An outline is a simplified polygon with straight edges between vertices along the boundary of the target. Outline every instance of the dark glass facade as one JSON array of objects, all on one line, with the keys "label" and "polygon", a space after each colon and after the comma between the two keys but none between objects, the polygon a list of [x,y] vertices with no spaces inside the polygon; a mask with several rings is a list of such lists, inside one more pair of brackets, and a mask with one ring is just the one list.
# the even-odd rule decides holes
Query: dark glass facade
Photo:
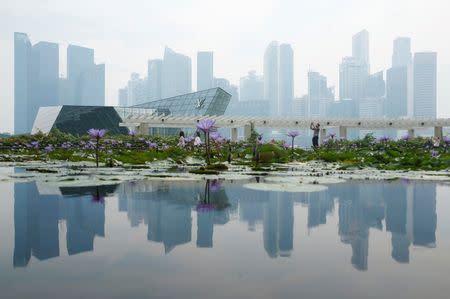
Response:
[{"label": "dark glass facade", "polygon": [[171,115],[223,115],[231,99],[231,95],[220,88],[213,88],[205,90],[164,99],[141,104],[133,107],[156,109],[168,109]]},{"label": "dark glass facade", "polygon": [[[120,123],[126,118],[130,116],[171,115],[192,115],[196,116],[209,115],[223,115],[231,99],[231,95],[220,88],[215,88],[151,102],[132,107],[79,106],[61,106],[41,107],[33,125],[32,134],[39,132],[48,133],[53,129],[57,129],[63,132],[75,135],[85,135],[90,128],[98,128],[107,129],[109,134],[127,134],[128,129],[124,127],[120,127]],[[179,130],[175,129],[169,130],[162,132],[153,130],[150,132],[166,135],[176,134]]]}]

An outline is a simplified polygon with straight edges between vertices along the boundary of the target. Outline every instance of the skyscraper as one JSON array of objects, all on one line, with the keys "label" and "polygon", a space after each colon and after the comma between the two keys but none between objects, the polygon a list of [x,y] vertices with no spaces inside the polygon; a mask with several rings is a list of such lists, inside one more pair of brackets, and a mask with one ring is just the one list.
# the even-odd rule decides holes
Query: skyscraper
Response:
[{"label": "skyscraper", "polygon": [[101,64],[95,65],[92,66],[84,72],[80,79],[80,83],[81,87],[79,96],[81,105],[101,106],[105,106],[105,64]]},{"label": "skyscraper", "polygon": [[149,100],[157,100],[161,99],[161,89],[162,75],[162,71],[163,61],[160,59],[154,59],[148,61],[148,69],[147,73],[148,77],[148,90]]},{"label": "skyscraper", "polygon": [[411,51],[411,40],[407,37],[400,37],[395,39],[393,43],[392,66],[391,68],[387,70],[386,79],[386,113],[388,117],[403,117],[412,114],[412,105],[413,107],[412,98],[412,74]]},{"label": "skyscraper", "polygon": [[192,92],[191,65],[191,59],[187,56],[178,53],[167,47],[165,49],[163,62],[162,75],[162,98],[167,98],[178,95]]},{"label": "skyscraper", "polygon": [[279,48],[278,46],[278,42],[272,41],[266,49],[264,56],[264,69],[263,73],[264,77],[264,99],[270,102],[270,107],[271,115],[278,115],[279,110],[278,103],[278,86],[279,80],[278,73],[279,75],[278,62],[278,52]]},{"label": "skyscraper", "polygon": [[407,66],[411,63],[412,56],[411,53],[411,39],[408,37],[399,37],[394,40],[393,45],[392,66],[392,67]]},{"label": "skyscraper", "polygon": [[327,117],[327,108],[334,99],[327,86],[327,78],[319,73],[318,72],[308,71],[308,105],[309,109],[308,116],[313,117]]},{"label": "skyscraper", "polygon": [[92,49],[74,45],[69,45],[67,49],[67,77],[69,90],[65,91],[68,95],[67,99],[64,99],[61,104],[78,105],[99,105],[101,106],[105,104],[105,64],[97,65],[94,62],[94,50]]},{"label": "skyscraper", "polygon": [[28,36],[24,33],[20,33],[16,32],[14,35],[14,134],[23,134],[29,132],[31,127],[30,121],[27,116],[28,114],[28,106],[30,102],[31,92],[31,44]]},{"label": "skyscraper", "polygon": [[213,87],[214,74],[213,69],[213,52],[198,52],[197,55],[197,91],[208,89]]},{"label": "skyscraper", "polygon": [[28,115],[29,125],[28,132],[30,132],[40,106],[54,106],[59,104],[59,45],[54,43],[44,42],[39,42],[32,47],[31,79],[31,100],[28,106]]},{"label": "skyscraper", "polygon": [[258,101],[264,100],[264,80],[261,76],[257,76],[255,71],[250,71],[247,76],[240,78],[240,101],[251,101],[260,100]]},{"label": "skyscraper", "polygon": [[369,34],[367,30],[362,30],[353,36],[352,41],[352,57],[353,57],[357,60],[363,63],[367,66],[367,71],[369,74],[369,63],[370,65],[369,56]]},{"label": "skyscraper", "polygon": [[436,105],[437,83],[437,54],[434,52],[423,52],[419,53],[415,53],[414,58],[414,117],[423,117],[436,118]]},{"label": "skyscraper", "polygon": [[353,57],[345,57],[340,65],[339,74],[339,99],[352,99],[357,102],[365,96],[367,75],[368,76],[366,65],[363,61],[356,59]]},{"label": "skyscraper", "polygon": [[278,91],[278,116],[285,116],[289,115],[291,111],[292,103],[294,96],[294,82],[293,59],[293,51],[291,45],[287,44],[281,44],[279,50],[279,68]]}]

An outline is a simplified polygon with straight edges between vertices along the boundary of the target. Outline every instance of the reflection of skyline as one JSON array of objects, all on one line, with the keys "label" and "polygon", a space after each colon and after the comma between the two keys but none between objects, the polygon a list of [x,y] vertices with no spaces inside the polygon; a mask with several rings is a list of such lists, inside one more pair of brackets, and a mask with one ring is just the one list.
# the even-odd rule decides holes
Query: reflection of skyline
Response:
[{"label": "reflection of skyline", "polygon": [[[15,241],[13,263],[14,267],[23,267],[27,266],[32,255],[39,260],[44,260],[60,256],[59,237],[59,222],[65,220],[67,228],[66,239],[67,250],[70,255],[93,250],[93,244],[95,236],[104,236],[104,224],[105,220],[104,205],[92,202],[91,196],[86,193],[82,196],[74,197],[70,196],[64,198],[62,194],[76,194],[74,189],[81,190],[78,188],[61,190],[54,194],[40,193],[35,182],[30,183],[16,183],[14,187],[15,196],[14,203],[14,215]],[[94,187],[95,191],[102,187]]]},{"label": "reflection of skyline", "polygon": [[[193,182],[177,183],[142,181],[122,184],[117,188],[118,211],[125,212],[132,228],[144,224],[147,228],[147,240],[163,244],[166,255],[177,246],[194,242],[198,248],[214,248],[214,226],[225,225],[234,218],[247,223],[248,231],[262,231],[262,247],[270,258],[290,257],[294,249],[294,203],[307,208],[307,228],[317,230],[327,223],[328,216],[333,214],[337,203],[338,233],[342,244],[348,244],[352,251],[350,261],[355,269],[366,271],[369,266],[369,241],[371,229],[389,232],[391,236],[391,258],[400,263],[409,263],[411,245],[432,248],[436,246],[436,185],[427,183],[405,184],[396,182],[372,183],[351,183],[330,185],[328,191],[313,193],[284,193],[256,191],[242,188],[239,184],[227,184],[206,196],[205,182]],[[94,202],[89,194],[95,193],[95,189],[75,190],[60,188],[60,195],[37,188],[36,183],[17,183],[15,187],[14,215],[15,231],[14,267],[26,266],[32,256],[40,260],[46,260],[60,255],[58,223],[65,221],[67,229],[66,238],[68,255],[94,250],[94,236],[105,236],[105,206]],[[206,197],[222,208],[202,209],[196,208]],[[196,229],[192,228],[193,212],[196,217]],[[112,193],[117,189],[113,186],[106,193]]]}]

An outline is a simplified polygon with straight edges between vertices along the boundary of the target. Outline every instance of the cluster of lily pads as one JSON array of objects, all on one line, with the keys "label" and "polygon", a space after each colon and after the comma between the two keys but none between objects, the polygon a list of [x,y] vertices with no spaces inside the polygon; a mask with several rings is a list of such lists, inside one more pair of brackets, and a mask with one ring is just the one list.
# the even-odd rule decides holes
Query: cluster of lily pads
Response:
[{"label": "cluster of lily pads", "polygon": [[265,141],[257,132],[253,132],[249,140],[233,142],[219,134],[213,119],[206,119],[196,123],[198,131],[203,133],[201,142],[195,142],[194,136],[186,136],[181,147],[178,137],[144,136],[131,131],[126,135],[109,135],[106,130],[93,128],[83,136],[75,136],[54,130],[49,134],[22,135],[0,139],[0,161],[58,160],[63,161],[93,161],[97,165],[114,166],[126,164],[144,164],[158,160],[171,160],[180,164],[184,163],[188,157],[202,159],[207,166],[220,169],[224,162],[250,166],[255,169],[266,168],[275,163],[286,163],[292,161],[302,162],[314,160],[338,163],[342,169],[370,167],[393,170],[441,170],[450,168],[450,138],[446,137],[438,144],[432,142],[431,138],[411,138],[407,136],[399,140],[392,140],[386,137],[377,140],[371,135],[355,140],[341,140],[332,134],[328,136],[320,147],[315,149],[300,148],[295,146],[295,138],[300,135],[298,131],[289,131],[286,136],[291,141],[277,140]]}]

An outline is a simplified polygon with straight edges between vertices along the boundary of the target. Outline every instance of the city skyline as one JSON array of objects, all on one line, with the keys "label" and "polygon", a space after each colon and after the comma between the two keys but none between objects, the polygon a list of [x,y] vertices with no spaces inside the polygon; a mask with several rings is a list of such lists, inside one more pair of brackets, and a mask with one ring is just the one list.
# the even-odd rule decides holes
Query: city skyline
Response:
[{"label": "city skyline", "polygon": [[[43,31],[43,24],[36,24],[36,18],[48,14],[32,3],[22,5],[28,1],[22,1],[16,5],[6,4],[0,12],[4,23],[0,35],[4,50],[0,55],[2,68],[0,78],[2,89],[0,96],[6,105],[1,114],[0,131],[11,131],[13,122],[10,116],[13,108],[12,51],[12,33],[16,31],[25,32],[34,40],[44,40],[59,43],[61,61],[66,61],[60,51],[68,44],[78,44],[94,49],[96,53],[97,61],[106,64],[106,105],[117,105],[117,92],[126,82],[132,72],[146,73],[147,60],[162,56],[162,48],[166,45],[192,58],[192,85],[196,85],[196,52],[205,50],[214,52],[214,68],[215,76],[228,79],[235,84],[253,68],[257,74],[262,74],[262,58],[265,47],[274,39],[291,44],[294,52],[294,96],[299,97],[307,92],[307,71],[310,69],[326,76],[330,86],[335,86],[338,95],[338,65],[342,58],[352,54],[352,36],[365,28],[370,34],[370,68],[372,73],[387,69],[391,66],[392,42],[395,38],[405,36],[412,39],[411,52],[434,51],[438,53],[438,116],[448,116],[450,105],[447,97],[449,93],[442,84],[449,76],[450,70],[449,43],[435,37],[445,28],[444,11],[449,4],[443,1],[432,1],[428,4],[425,18],[423,14],[423,6],[420,1],[408,2],[408,15],[389,20],[404,6],[403,0],[393,4],[382,1],[378,4],[360,4],[353,1],[344,1],[338,6],[330,1],[322,1],[318,4],[260,1],[261,12],[251,12],[254,2],[246,3],[237,14],[233,24],[229,21],[218,24],[214,23],[210,29],[197,30],[201,23],[214,19],[212,15],[200,21],[196,21],[184,31],[184,37],[175,32],[176,17],[191,10],[183,5],[174,10],[173,17],[165,21],[164,37],[149,28],[145,40],[137,36],[146,33],[146,29],[138,26],[140,22],[132,22],[131,27],[136,31],[126,36],[115,26],[103,24],[100,31],[95,28],[95,11],[81,19],[69,19],[66,27],[57,29],[52,27],[69,8],[55,2],[53,13],[44,21],[37,18],[51,30]],[[340,20],[338,28],[325,30],[326,26],[336,21],[336,17],[318,15],[317,21],[307,18],[297,22],[309,22],[310,26],[293,30],[294,21],[281,20],[279,16],[293,16],[287,10],[298,5],[311,13],[327,7],[335,8],[337,15],[345,9],[355,10],[368,6],[348,20]],[[241,28],[249,12],[255,23],[249,27],[252,34]],[[116,16],[119,10],[117,6],[110,5],[105,20]],[[145,23],[140,12],[133,8],[127,8],[124,13],[136,13],[138,18]],[[168,7],[160,5],[154,11],[164,12]],[[78,4],[70,8],[72,12],[80,12]],[[101,8],[101,2],[93,2],[93,8]],[[268,26],[272,28],[267,35],[262,33]],[[189,21],[182,17],[179,24],[184,24]],[[92,29],[85,37],[86,26]],[[219,30],[215,32],[215,37],[211,37],[213,28]],[[428,31],[432,29],[436,34],[429,36]],[[147,4],[137,3],[143,7]],[[297,11],[304,16],[305,12]],[[241,42],[230,42],[237,39]],[[30,15],[36,17],[26,19]],[[231,6],[237,4],[232,1]],[[80,28],[75,28],[77,23]]]}]

